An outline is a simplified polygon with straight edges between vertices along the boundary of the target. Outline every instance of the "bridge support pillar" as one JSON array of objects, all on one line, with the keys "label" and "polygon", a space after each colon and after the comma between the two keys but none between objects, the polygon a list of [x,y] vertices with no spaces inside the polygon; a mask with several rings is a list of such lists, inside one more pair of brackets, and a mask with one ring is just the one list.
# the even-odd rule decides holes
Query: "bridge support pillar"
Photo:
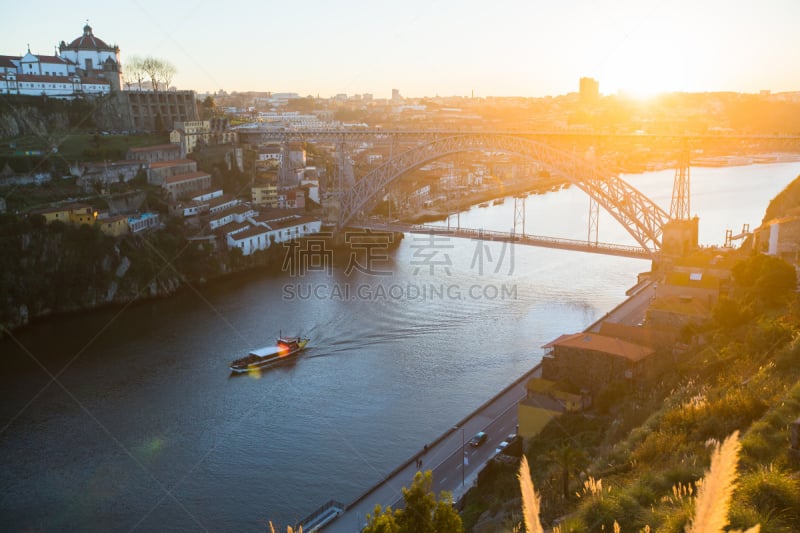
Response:
[{"label": "bridge support pillar", "polygon": [[515,235],[525,235],[526,199],[526,195],[519,195],[514,197],[514,222],[513,231]]},{"label": "bridge support pillar", "polygon": [[293,170],[289,155],[290,151],[288,143],[281,143],[281,155],[279,171],[279,182],[282,187],[296,187],[298,183],[297,177]]},{"label": "bridge support pillar", "polygon": [[321,201],[323,212],[323,223],[327,226],[337,226],[340,220],[340,193],[336,192],[337,193],[329,193],[322,197]]},{"label": "bridge support pillar", "polygon": [[599,229],[599,204],[593,197],[589,196],[589,215],[588,236],[587,241],[588,243],[597,245],[599,241],[598,237]]},{"label": "bridge support pillar", "polygon": [[675,220],[689,220],[691,215],[690,210],[690,177],[689,156],[688,147],[684,147],[683,153],[681,154],[678,167],[675,174],[670,211],[670,219]]},{"label": "bridge support pillar", "polygon": [[662,256],[677,257],[688,255],[697,249],[698,245],[698,237],[699,221],[698,217],[686,220],[670,220],[663,225],[662,242],[661,252]]}]

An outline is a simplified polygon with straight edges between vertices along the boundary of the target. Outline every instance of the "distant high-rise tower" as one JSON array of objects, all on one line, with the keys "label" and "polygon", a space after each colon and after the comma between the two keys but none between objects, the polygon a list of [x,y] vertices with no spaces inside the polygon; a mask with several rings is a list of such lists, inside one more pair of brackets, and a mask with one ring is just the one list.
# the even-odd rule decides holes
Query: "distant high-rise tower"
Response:
[{"label": "distant high-rise tower", "polygon": [[582,102],[591,103],[597,101],[599,94],[599,82],[593,78],[585,77],[580,78],[579,87],[580,98]]},{"label": "distant high-rise tower", "polygon": [[392,89],[392,101],[397,102],[403,100],[403,98],[400,94],[399,90],[397,89]]}]

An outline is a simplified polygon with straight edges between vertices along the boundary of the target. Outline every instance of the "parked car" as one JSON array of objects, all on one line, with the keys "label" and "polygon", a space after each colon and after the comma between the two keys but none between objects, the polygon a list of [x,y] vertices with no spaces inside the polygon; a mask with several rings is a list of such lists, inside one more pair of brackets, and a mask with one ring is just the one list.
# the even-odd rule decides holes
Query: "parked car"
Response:
[{"label": "parked car", "polygon": [[517,434],[511,433],[500,444],[497,449],[497,454],[519,458],[522,454],[522,439]]},{"label": "parked car", "polygon": [[485,432],[481,431],[476,434],[469,442],[470,446],[477,447],[483,444],[487,440],[488,436]]}]

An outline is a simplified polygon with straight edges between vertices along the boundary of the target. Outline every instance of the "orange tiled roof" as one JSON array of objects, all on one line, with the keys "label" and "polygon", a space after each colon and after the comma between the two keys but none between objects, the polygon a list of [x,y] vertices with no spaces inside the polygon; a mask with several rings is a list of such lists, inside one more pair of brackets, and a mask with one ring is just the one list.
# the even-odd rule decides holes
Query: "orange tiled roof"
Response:
[{"label": "orange tiled roof", "polygon": [[159,161],[150,163],[150,168],[153,169],[164,168],[195,163],[195,161],[190,159],[173,159],[175,160]]},{"label": "orange tiled roof", "polygon": [[632,361],[638,361],[654,353],[653,349],[624,341],[616,338],[604,336],[592,333],[578,333],[570,335],[563,335],[544,346],[545,348],[561,346],[580,349],[600,352],[623,357]]},{"label": "orange tiled roof", "polygon": [[54,83],[65,83],[72,84],[74,79],[70,76],[54,76],[31,74],[18,74],[16,77],[17,81],[22,82],[31,82]]},{"label": "orange tiled roof", "polygon": [[42,63],[53,64],[73,64],[72,62],[58,56],[36,55],[37,59]]}]

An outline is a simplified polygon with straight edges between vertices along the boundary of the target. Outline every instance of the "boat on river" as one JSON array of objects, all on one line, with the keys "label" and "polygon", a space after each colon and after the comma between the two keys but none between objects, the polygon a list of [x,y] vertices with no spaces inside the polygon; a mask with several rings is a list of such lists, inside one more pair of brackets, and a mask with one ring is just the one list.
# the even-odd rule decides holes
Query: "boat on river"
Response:
[{"label": "boat on river", "polygon": [[502,205],[504,202],[504,198],[498,198],[493,201],[493,205]]},{"label": "boat on river", "polygon": [[304,350],[310,339],[301,337],[285,337],[281,336],[276,341],[276,345],[256,349],[252,351],[246,356],[230,363],[230,370],[237,373],[243,373],[257,370],[284,362],[292,359]]},{"label": "boat on river", "polygon": [[479,208],[485,208],[489,206],[489,202],[484,202],[479,204]]}]

